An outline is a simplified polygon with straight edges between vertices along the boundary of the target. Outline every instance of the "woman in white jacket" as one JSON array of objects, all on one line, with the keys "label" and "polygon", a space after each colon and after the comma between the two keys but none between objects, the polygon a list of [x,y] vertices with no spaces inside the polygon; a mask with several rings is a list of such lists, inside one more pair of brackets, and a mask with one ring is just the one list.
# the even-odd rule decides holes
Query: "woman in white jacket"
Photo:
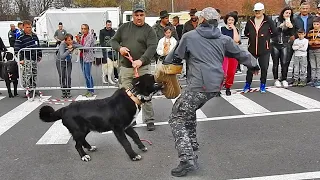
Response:
[{"label": "woman in white jacket", "polygon": [[171,27],[168,26],[164,28],[165,36],[159,40],[157,48],[157,53],[160,57],[159,56],[159,61],[162,61],[172,49],[176,46],[177,42],[175,38],[173,37],[172,36],[172,31]]}]

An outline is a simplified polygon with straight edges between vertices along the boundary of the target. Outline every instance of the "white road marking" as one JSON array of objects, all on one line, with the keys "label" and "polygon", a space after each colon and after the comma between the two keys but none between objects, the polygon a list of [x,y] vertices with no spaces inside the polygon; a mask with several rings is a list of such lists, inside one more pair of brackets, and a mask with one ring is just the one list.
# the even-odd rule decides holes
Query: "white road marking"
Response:
[{"label": "white road marking", "polygon": [[[320,109],[306,109],[304,110],[296,110],[288,111],[272,112],[257,114],[252,114],[238,115],[228,116],[216,117],[201,119],[197,119],[198,122],[214,121],[225,120],[230,120],[247,118],[256,117],[273,116],[279,115],[296,114],[314,112],[320,112]],[[166,121],[164,122],[158,122],[154,124],[156,125],[166,125],[169,123]],[[147,125],[145,124],[141,124],[139,125],[134,126],[136,127],[144,127]]]},{"label": "white road marking", "polygon": [[[199,109],[196,111],[196,115],[197,119],[204,119],[208,117],[203,113],[201,109]],[[171,99],[172,103],[174,104],[177,98],[175,99]]]},{"label": "white road marking", "polygon": [[[233,94],[230,96],[222,95],[221,97],[223,98],[243,113],[246,114],[250,114],[265,113],[270,112],[270,111],[253,101],[241,94]],[[222,94],[226,94],[224,93],[222,92]]]},{"label": "white road marking", "polygon": [[0,100],[4,99],[6,97],[4,96],[0,96]]},{"label": "white road marking", "polygon": [[[39,140],[36,144],[40,145],[49,144],[67,144],[71,137],[71,135],[66,127],[63,125],[61,120],[59,120],[55,122],[47,131]],[[88,100],[93,100],[97,97],[95,96],[94,96],[90,98],[86,98],[85,96],[79,95],[75,100],[75,101]]]},{"label": "white road marking", "polygon": [[309,109],[320,108],[320,102],[313,99],[300,94],[294,92],[287,89],[281,88],[271,88],[266,90],[276,95],[281,97],[282,98],[294,103],[307,109]]},{"label": "white road marking", "polygon": [[[20,121],[37,108],[42,104],[44,103],[38,99],[33,100],[35,101],[27,101],[21,104],[7,113],[0,117],[0,136],[3,134]],[[43,96],[42,99],[45,100],[50,98],[52,96]]]},{"label": "white road marking", "polygon": [[293,174],[275,175],[271,176],[257,177],[250,178],[234,179],[230,179],[233,180],[304,180],[311,179],[320,178],[320,171],[316,171],[318,172],[311,172],[299,173]]}]

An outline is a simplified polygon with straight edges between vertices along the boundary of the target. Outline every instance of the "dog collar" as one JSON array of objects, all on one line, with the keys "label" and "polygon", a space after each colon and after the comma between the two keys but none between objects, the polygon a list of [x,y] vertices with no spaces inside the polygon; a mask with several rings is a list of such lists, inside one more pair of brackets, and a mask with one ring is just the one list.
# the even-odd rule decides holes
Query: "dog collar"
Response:
[{"label": "dog collar", "polygon": [[140,100],[129,90],[131,89],[127,89],[126,92],[129,97],[136,103],[136,105],[140,106],[142,104]]}]

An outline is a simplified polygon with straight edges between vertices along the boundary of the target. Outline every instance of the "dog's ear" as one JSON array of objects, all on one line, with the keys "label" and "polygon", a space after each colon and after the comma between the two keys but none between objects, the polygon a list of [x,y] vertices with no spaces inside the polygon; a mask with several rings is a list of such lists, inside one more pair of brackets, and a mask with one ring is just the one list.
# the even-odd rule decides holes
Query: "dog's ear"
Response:
[{"label": "dog's ear", "polygon": [[10,61],[14,59],[14,57],[12,53],[7,51],[6,53],[5,51],[4,58],[6,61]]}]

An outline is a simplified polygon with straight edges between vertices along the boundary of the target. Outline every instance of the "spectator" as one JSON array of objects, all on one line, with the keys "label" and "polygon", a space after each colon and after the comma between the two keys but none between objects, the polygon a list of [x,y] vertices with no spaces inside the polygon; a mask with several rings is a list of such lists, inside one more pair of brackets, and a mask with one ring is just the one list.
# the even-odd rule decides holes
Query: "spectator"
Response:
[{"label": "spectator", "polygon": [[[310,14],[310,4],[307,2],[302,2],[300,6],[300,13],[296,15],[295,19],[294,17],[295,36],[297,37],[297,31],[302,28],[303,28],[307,37],[308,32],[312,29],[313,21],[314,16]],[[307,68],[307,82],[310,82],[311,80],[311,68],[309,56],[309,48],[308,50],[308,54],[307,59],[308,63]],[[291,60],[292,54],[293,52],[291,51],[289,59]]]},{"label": "spectator", "polygon": [[10,24],[10,29],[8,33],[8,38],[10,46],[10,47],[14,47],[14,45],[16,38],[16,34],[18,30],[19,29],[16,29],[14,24]]},{"label": "spectator", "polygon": [[[266,93],[266,85],[267,75],[269,64],[271,47],[270,49],[270,41],[271,37],[277,36],[277,31],[273,21],[269,17],[264,14],[265,11],[263,3],[255,3],[253,11],[254,9],[255,15],[250,18],[246,24],[244,33],[249,39],[248,41],[249,45],[248,49],[251,54],[255,56],[258,60],[259,64],[261,68],[260,89],[260,93]],[[247,71],[246,82],[244,89],[243,87],[243,92],[246,93],[251,90],[251,84],[253,75],[251,71]]]},{"label": "spectator", "polygon": [[65,40],[65,36],[67,33],[67,31],[63,29],[63,25],[62,22],[59,22],[58,28],[55,32],[54,37],[56,40],[56,46],[60,45],[61,41]]},{"label": "spectator", "polygon": [[177,40],[179,39],[176,31],[174,27],[169,21],[169,15],[167,11],[165,10],[160,12],[160,20],[156,22],[156,23],[153,27],[154,31],[155,30],[158,40],[158,41],[162,38],[163,38],[165,33],[164,32],[164,28],[168,26],[172,27],[172,36]]},{"label": "spectator", "polygon": [[320,4],[318,4],[317,9],[317,11],[316,16],[319,17],[320,15]]},{"label": "spectator", "polygon": [[[63,88],[71,88],[71,81],[72,63],[71,61],[72,57],[72,53],[74,49],[78,47],[83,47],[80,45],[75,41],[73,41],[73,37],[70,33],[65,35],[65,40],[61,42],[59,46],[59,50],[57,54],[56,65],[59,76],[59,81],[62,89]],[[72,97],[70,91],[70,89],[66,90],[62,90],[62,98],[70,98]]]},{"label": "spectator", "polygon": [[18,24],[18,29],[16,33],[16,39],[18,39],[22,34],[23,36],[24,31],[23,28],[23,24],[24,23],[20,22]]},{"label": "spectator", "polygon": [[311,85],[317,87],[317,88],[320,87],[320,17],[315,17],[313,20],[313,29],[310,30],[307,36],[309,41],[309,54],[311,69],[311,81],[312,79]]},{"label": "spectator", "polygon": [[[6,52],[7,50],[6,46],[5,46],[1,37],[0,38],[0,61],[1,63],[3,61],[2,56],[2,52]],[[2,81],[3,80],[0,76],[0,81]]]},{"label": "spectator", "polygon": [[292,47],[295,52],[294,53],[294,63],[293,63],[296,70],[295,69],[294,75],[294,79],[293,86],[298,86],[303,87],[306,85],[306,81],[307,63],[307,55],[308,41],[309,40],[305,39],[305,33],[304,29],[299,29],[298,32],[298,36],[299,38],[295,40]]},{"label": "spectator", "polygon": [[182,34],[183,34],[190,31],[195,29],[198,25],[198,17],[194,15],[197,13],[197,9],[191,9],[189,13],[191,19],[185,23],[183,29]]},{"label": "spectator", "polygon": [[177,44],[177,40],[173,37],[172,36],[172,28],[168,26],[164,28],[164,32],[165,36],[159,40],[157,48],[157,53],[160,57],[159,61],[163,61],[168,54],[176,45]]},{"label": "spectator", "polygon": [[[19,57],[20,63],[21,63],[23,68],[22,73],[22,77],[23,87],[31,89],[31,90],[27,90],[27,94],[31,94],[35,93],[36,96],[39,96],[41,94],[37,91],[34,92],[33,88],[34,90],[35,89],[37,84],[37,62],[40,62],[42,57],[42,51],[40,50],[22,50],[20,53],[20,59]],[[20,37],[16,39],[14,49],[16,55],[19,51],[24,48],[40,48],[40,44],[37,35],[32,32],[32,22],[27,20],[23,22],[23,28],[24,32],[23,33]]]},{"label": "spectator", "polygon": [[[80,51],[80,60],[81,68],[84,74],[86,85],[88,89],[86,93],[82,96],[90,97],[93,97],[94,93],[94,83],[93,78],[91,72],[92,63],[94,60],[94,54],[93,49],[85,49]],[[89,33],[89,26],[86,24],[82,24],[81,27],[82,34],[81,39],[81,45],[84,47],[94,47],[95,43],[95,40],[93,34]]]},{"label": "spectator", "polygon": [[[118,75],[117,70],[114,66],[114,62],[117,59],[116,52],[110,49],[102,49],[103,55],[103,65],[101,66],[107,66],[106,68],[102,67],[102,79],[103,83],[107,83],[105,79],[105,75],[109,76],[108,77],[108,82],[111,84],[116,84],[112,79],[112,73],[114,73],[115,78],[118,79]],[[112,28],[112,24],[111,20],[107,20],[106,23],[106,27],[100,30],[99,39],[102,48],[103,47],[111,47],[110,41],[113,36],[115,35],[115,31]],[[104,71],[107,70],[107,72]]]},{"label": "spectator", "polygon": [[[133,21],[128,22],[123,24],[117,31],[115,35],[111,41],[112,48],[119,52],[122,55],[120,59],[120,87],[125,88],[132,87],[131,83],[133,79],[134,73],[134,68],[138,68],[139,74],[140,76],[151,73],[151,60],[156,53],[157,44],[158,40],[155,32],[152,27],[145,23],[145,8],[138,4],[134,6],[133,13]],[[142,117],[144,121],[147,125],[147,130],[151,131],[155,130],[154,119],[154,113],[151,102],[146,102],[142,107]],[[134,61],[132,63],[126,58],[123,56],[127,56],[129,51]]]},{"label": "spectator", "polygon": [[177,16],[176,16],[174,17],[173,18],[173,22],[172,23],[175,28],[175,29],[177,33],[179,41],[180,40],[182,36],[183,27],[182,23],[181,25],[179,21],[181,19]]},{"label": "spectator", "polygon": [[[289,7],[285,7],[281,12],[279,16],[274,21],[278,34],[276,37],[272,38],[272,47],[271,54],[273,62],[273,68],[272,68],[274,79],[275,81],[274,86],[288,88],[287,76],[288,70],[290,64],[290,60],[288,57],[288,52],[291,47],[290,46],[290,37],[294,35],[293,16],[293,12],[291,8]],[[278,72],[279,62],[280,60],[281,70],[281,77],[279,80],[278,76]]]},{"label": "spectator", "polygon": [[[229,96],[231,95],[231,91],[230,89],[232,86],[234,81],[234,77],[237,69],[238,63],[238,61],[234,58],[229,57],[225,56],[224,59],[223,64],[223,68],[225,75],[225,83],[224,85],[226,89],[226,95]],[[240,44],[240,38],[239,31],[235,26],[235,25],[238,21],[238,17],[237,14],[233,13],[230,13],[225,16],[225,22],[226,26],[221,27],[221,33],[232,38],[236,44]]]}]

